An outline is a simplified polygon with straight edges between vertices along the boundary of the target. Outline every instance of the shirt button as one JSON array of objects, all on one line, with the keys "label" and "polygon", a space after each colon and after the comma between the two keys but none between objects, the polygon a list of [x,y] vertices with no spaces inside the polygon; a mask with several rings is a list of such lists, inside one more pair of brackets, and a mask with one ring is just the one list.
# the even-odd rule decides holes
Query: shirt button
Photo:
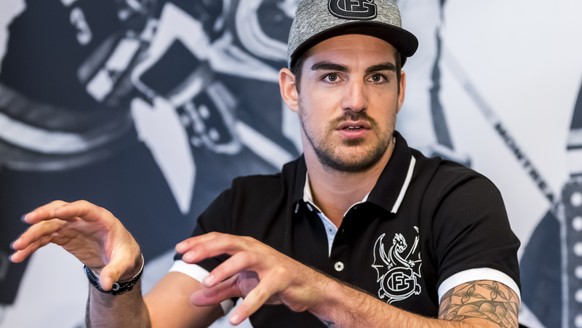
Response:
[{"label": "shirt button", "polygon": [[343,271],[344,267],[344,263],[340,261],[337,261],[334,265],[334,269],[338,272],[339,272]]}]

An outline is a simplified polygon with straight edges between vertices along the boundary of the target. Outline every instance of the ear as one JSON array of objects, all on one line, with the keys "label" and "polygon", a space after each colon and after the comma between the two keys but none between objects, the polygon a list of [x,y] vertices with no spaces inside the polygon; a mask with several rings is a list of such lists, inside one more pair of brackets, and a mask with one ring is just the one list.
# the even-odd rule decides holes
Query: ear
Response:
[{"label": "ear", "polygon": [[290,70],[286,68],[282,68],[279,72],[279,83],[281,96],[287,107],[294,112],[298,112],[298,92],[295,81],[295,76]]},{"label": "ear", "polygon": [[399,112],[403,105],[405,99],[406,87],[406,74],[404,70],[401,70],[401,74],[400,81],[398,99],[398,107],[397,112]]}]

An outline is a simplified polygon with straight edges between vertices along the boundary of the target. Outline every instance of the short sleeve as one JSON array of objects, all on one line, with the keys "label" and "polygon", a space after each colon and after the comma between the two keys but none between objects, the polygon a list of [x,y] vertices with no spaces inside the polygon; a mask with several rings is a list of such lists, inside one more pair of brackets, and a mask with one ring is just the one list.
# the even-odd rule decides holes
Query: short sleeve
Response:
[{"label": "short sleeve", "polygon": [[435,210],[434,223],[434,244],[438,270],[438,285],[451,276],[463,271],[480,268],[488,268],[502,272],[512,278],[519,287],[519,269],[517,257],[517,251],[521,243],[511,229],[504,204],[500,192],[491,181],[481,175],[475,173],[457,179],[453,179],[442,188],[439,203]]}]

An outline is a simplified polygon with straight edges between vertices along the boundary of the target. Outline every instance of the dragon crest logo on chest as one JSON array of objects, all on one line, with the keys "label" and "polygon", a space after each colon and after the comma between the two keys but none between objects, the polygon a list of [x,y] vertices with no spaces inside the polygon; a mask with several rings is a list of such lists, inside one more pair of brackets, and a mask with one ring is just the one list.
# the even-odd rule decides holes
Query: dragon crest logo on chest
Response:
[{"label": "dragon crest logo on chest", "polygon": [[399,233],[395,234],[390,247],[387,252],[384,242],[385,233],[380,236],[376,241],[374,247],[374,261],[372,267],[377,271],[377,281],[379,284],[378,297],[391,303],[403,300],[413,295],[419,295],[421,292],[421,287],[417,280],[421,278],[420,270],[422,263],[420,251],[418,248],[419,238],[419,229],[415,226],[414,228],[417,233],[413,245],[409,247],[403,235]]}]

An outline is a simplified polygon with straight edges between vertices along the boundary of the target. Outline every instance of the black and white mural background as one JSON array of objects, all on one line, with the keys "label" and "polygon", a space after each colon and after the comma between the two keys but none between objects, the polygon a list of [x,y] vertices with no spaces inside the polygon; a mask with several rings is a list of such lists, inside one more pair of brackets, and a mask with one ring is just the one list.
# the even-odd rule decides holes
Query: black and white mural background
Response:
[{"label": "black and white mural background", "polygon": [[[2,0],[0,12],[0,327],[82,327],[87,284],[78,261],[58,248],[49,246],[36,253],[25,265],[8,264],[9,243],[26,227],[20,222],[21,214],[51,199],[88,199],[109,209],[120,217],[141,243],[148,262],[143,282],[146,290],[169,268],[174,243],[189,234],[201,210],[233,177],[244,174],[273,172],[300,153],[297,120],[280,102],[277,84],[277,69],[285,65],[287,32],[296,4],[296,0]],[[582,52],[581,2],[574,0],[495,0],[481,1],[399,0],[405,25],[419,37],[421,44],[418,54],[407,62],[408,84],[406,105],[399,117],[398,127],[414,147],[465,163],[489,176],[503,192],[513,228],[523,242],[520,252],[523,294],[522,322],[531,327],[582,327]]]}]

